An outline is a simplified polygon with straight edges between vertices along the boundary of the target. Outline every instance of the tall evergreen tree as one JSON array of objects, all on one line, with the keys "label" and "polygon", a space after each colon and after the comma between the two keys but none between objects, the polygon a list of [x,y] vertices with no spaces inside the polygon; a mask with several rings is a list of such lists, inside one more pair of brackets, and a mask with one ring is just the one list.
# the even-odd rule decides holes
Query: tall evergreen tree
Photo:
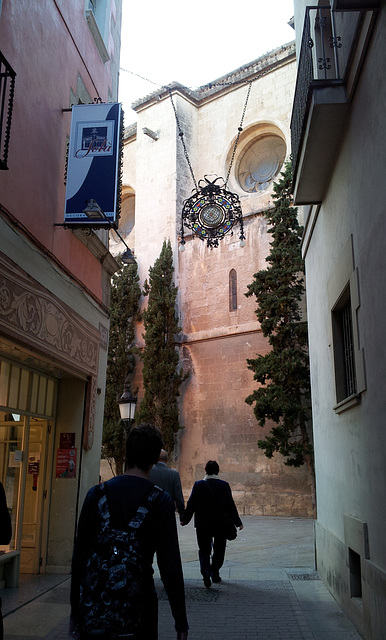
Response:
[{"label": "tall evergreen tree", "polygon": [[170,452],[174,449],[174,434],[180,429],[177,401],[179,394],[179,388],[186,376],[183,371],[179,369],[179,354],[176,348],[175,336],[180,332],[175,306],[178,288],[173,285],[173,256],[170,241],[164,241],[160,256],[149,270],[149,280],[144,283],[144,295],[148,295],[148,305],[142,316],[145,331],[144,336],[145,344],[141,357],[143,364],[143,374],[144,396],[137,413],[137,421],[151,422],[159,427],[163,435],[166,449]]},{"label": "tall evergreen tree", "polygon": [[307,326],[301,319],[299,304],[304,292],[304,267],[300,247],[302,229],[298,224],[297,209],[293,207],[291,194],[292,172],[291,164],[287,163],[278,183],[274,183],[274,207],[266,212],[272,239],[267,269],[256,272],[245,296],[255,295],[258,305],[255,312],[260,323],[262,331],[272,348],[269,353],[247,360],[248,366],[254,373],[254,378],[260,385],[246,400],[247,404],[254,405],[254,412],[260,426],[265,426],[267,419],[275,423],[266,437],[258,441],[258,445],[270,459],[276,451],[286,458],[285,464],[297,467],[306,463],[311,473],[312,485],[314,480],[313,461],[313,450],[307,426],[310,419],[310,381],[308,351]]},{"label": "tall evergreen tree", "polygon": [[115,466],[115,471],[118,475],[123,472],[125,453],[125,445],[124,430],[120,418],[119,408],[117,403],[118,397],[122,394],[125,382],[127,382],[133,372],[134,366],[133,344],[134,338],[134,325],[139,313],[139,302],[141,291],[138,283],[137,264],[125,266],[113,276],[111,284],[110,325],[109,344],[106,379],[106,389],[102,446],[102,457],[108,460],[111,467]]}]

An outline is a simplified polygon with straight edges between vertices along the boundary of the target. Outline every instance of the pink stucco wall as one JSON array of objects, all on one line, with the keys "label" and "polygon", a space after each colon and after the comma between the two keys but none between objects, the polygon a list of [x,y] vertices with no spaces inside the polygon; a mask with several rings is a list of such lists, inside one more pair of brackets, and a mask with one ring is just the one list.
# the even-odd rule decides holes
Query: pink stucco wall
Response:
[{"label": "pink stucco wall", "polygon": [[[70,106],[71,89],[76,94],[79,75],[92,99],[99,95],[103,101],[111,101],[111,61],[103,63],[85,18],[85,0],[41,0],[33,2],[26,0],[4,0],[0,18],[0,43],[1,51],[17,74],[8,162],[9,171],[0,171],[0,202],[28,231],[43,246],[72,274],[79,280],[98,298],[102,298],[101,264],[72,232],[53,225],[63,222],[65,194],[64,175],[67,137],[70,133],[71,113],[62,111]],[[110,56],[119,56],[119,51],[109,51]]]}]

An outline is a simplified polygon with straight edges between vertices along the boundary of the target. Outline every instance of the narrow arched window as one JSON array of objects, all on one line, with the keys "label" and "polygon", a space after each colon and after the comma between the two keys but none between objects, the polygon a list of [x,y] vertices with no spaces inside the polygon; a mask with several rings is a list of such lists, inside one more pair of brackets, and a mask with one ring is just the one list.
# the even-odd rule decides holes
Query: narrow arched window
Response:
[{"label": "narrow arched window", "polygon": [[236,270],[232,269],[229,274],[229,311],[233,311],[237,310],[237,275]]}]

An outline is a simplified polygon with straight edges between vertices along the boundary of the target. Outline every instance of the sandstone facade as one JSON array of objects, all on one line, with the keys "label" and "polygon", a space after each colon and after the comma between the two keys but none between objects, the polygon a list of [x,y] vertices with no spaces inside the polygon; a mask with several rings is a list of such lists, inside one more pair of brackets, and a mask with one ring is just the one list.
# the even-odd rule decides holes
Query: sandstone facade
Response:
[{"label": "sandstone facade", "polygon": [[[193,482],[203,477],[207,459],[218,459],[221,477],[230,481],[241,514],[311,516],[310,484],[306,468],[292,469],[284,465],[280,455],[269,461],[256,443],[267,431],[258,426],[251,407],[244,402],[256,385],[245,360],[267,351],[268,345],[262,334],[255,315],[256,302],[245,294],[255,272],[265,267],[265,259],[269,251],[269,238],[264,212],[271,204],[272,180],[249,193],[242,187],[241,168],[252,148],[268,166],[272,160],[263,145],[279,143],[287,159],[290,153],[289,127],[296,72],[294,44],[290,43],[196,91],[175,83],[170,87],[196,182],[208,175],[226,178],[250,80],[253,84],[235,157],[227,186],[240,197],[244,220],[246,244],[240,248],[237,227],[212,250],[204,242],[185,233],[185,252],[178,251],[183,202],[191,195],[194,185],[180,139],[168,90],[162,89],[135,104],[139,122],[126,130],[123,184],[124,184],[121,231],[137,257],[141,285],[159,255],[164,239],[170,239],[174,254],[175,282],[179,289],[178,312],[182,329],[179,346],[182,366],[191,373],[181,390],[180,418],[183,428],[177,436],[174,465],[180,472],[185,496],[189,495]],[[238,284],[230,305],[230,278]],[[141,386],[141,371],[138,363],[136,383]],[[142,343],[142,328],[138,327],[137,342]]]}]

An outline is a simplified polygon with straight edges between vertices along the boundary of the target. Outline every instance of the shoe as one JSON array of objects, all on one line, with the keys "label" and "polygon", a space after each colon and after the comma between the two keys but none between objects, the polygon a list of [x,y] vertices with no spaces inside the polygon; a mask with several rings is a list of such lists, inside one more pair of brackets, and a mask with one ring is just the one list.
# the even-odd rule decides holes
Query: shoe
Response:
[{"label": "shoe", "polygon": [[211,580],[209,576],[204,576],[203,579],[205,587],[209,589],[211,586]]},{"label": "shoe", "polygon": [[212,582],[215,583],[220,583],[222,580],[219,574],[212,574]]}]

